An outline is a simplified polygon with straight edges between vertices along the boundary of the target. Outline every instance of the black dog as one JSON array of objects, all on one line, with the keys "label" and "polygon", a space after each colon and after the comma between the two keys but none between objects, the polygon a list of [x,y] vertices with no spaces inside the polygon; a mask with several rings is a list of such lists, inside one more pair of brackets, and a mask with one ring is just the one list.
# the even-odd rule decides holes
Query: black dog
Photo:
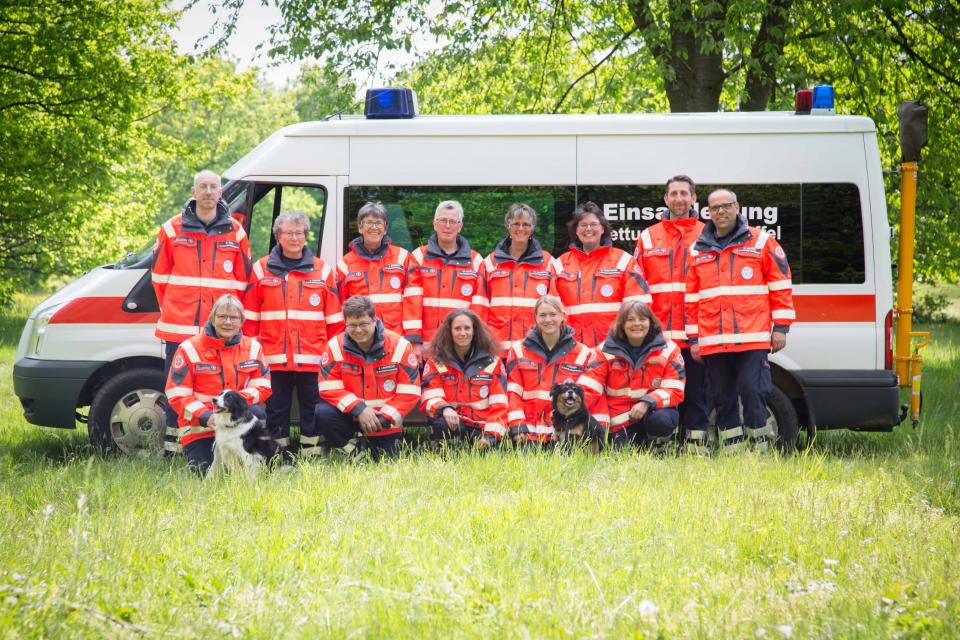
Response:
[{"label": "black dog", "polygon": [[562,444],[584,444],[589,443],[594,454],[599,451],[602,429],[598,422],[587,412],[584,401],[584,393],[583,388],[573,382],[565,382],[554,384],[550,392],[553,411],[551,415],[557,441]]},{"label": "black dog", "polygon": [[278,448],[266,429],[264,421],[250,412],[247,400],[236,391],[228,390],[215,397],[212,401],[216,409],[209,422],[214,428],[215,432],[213,463],[207,472],[207,478],[235,469],[242,469],[252,480],[265,462],[277,454]]}]

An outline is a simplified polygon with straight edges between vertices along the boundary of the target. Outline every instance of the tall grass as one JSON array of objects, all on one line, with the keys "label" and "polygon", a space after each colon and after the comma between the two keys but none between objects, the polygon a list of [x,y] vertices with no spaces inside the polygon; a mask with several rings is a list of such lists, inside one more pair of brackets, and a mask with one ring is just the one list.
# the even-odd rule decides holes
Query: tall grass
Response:
[{"label": "tall grass", "polygon": [[918,430],[903,425],[891,434],[820,433],[808,450],[792,457],[657,458],[631,453],[600,456],[548,454],[442,455],[420,452],[380,465],[332,461],[304,465],[248,483],[237,477],[204,483],[182,463],[95,456],[82,435],[25,425],[10,386],[14,339],[0,338],[0,634],[5,637],[494,637],[950,637],[957,634],[960,567],[957,419],[960,326],[938,326],[925,369],[925,419]]}]

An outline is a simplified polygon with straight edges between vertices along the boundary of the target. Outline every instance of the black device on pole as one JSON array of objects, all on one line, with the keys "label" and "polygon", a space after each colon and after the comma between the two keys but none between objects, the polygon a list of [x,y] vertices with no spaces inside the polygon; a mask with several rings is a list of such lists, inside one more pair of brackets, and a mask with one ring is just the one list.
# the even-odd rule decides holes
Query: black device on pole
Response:
[{"label": "black device on pole", "polygon": [[927,142],[928,138],[928,107],[915,100],[903,100],[898,108],[899,130],[900,144],[903,162],[914,162],[919,160],[920,152]]}]

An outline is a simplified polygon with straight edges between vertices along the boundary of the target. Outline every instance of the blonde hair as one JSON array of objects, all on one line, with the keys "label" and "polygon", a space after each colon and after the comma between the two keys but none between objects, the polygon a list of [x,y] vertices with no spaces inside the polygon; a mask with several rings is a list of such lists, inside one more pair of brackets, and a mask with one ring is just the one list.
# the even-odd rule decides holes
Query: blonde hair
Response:
[{"label": "blonde hair", "polygon": [[553,307],[565,317],[567,314],[563,304],[559,297],[551,295],[544,295],[537,300],[534,306],[534,316],[538,311],[540,306],[546,304]]}]

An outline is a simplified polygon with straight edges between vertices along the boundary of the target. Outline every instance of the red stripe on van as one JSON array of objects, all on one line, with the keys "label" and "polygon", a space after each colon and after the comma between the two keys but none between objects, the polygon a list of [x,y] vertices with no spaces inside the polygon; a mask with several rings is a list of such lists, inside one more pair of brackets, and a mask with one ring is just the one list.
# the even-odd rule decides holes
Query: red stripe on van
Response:
[{"label": "red stripe on van", "polygon": [[86,297],[72,300],[52,316],[50,324],[63,324],[67,323],[78,324],[96,323],[119,324],[155,324],[160,316],[159,312],[131,313],[123,311],[123,297]]},{"label": "red stripe on van", "polygon": [[794,294],[793,299],[798,321],[803,322],[876,322],[876,301],[874,295],[800,295]]}]

